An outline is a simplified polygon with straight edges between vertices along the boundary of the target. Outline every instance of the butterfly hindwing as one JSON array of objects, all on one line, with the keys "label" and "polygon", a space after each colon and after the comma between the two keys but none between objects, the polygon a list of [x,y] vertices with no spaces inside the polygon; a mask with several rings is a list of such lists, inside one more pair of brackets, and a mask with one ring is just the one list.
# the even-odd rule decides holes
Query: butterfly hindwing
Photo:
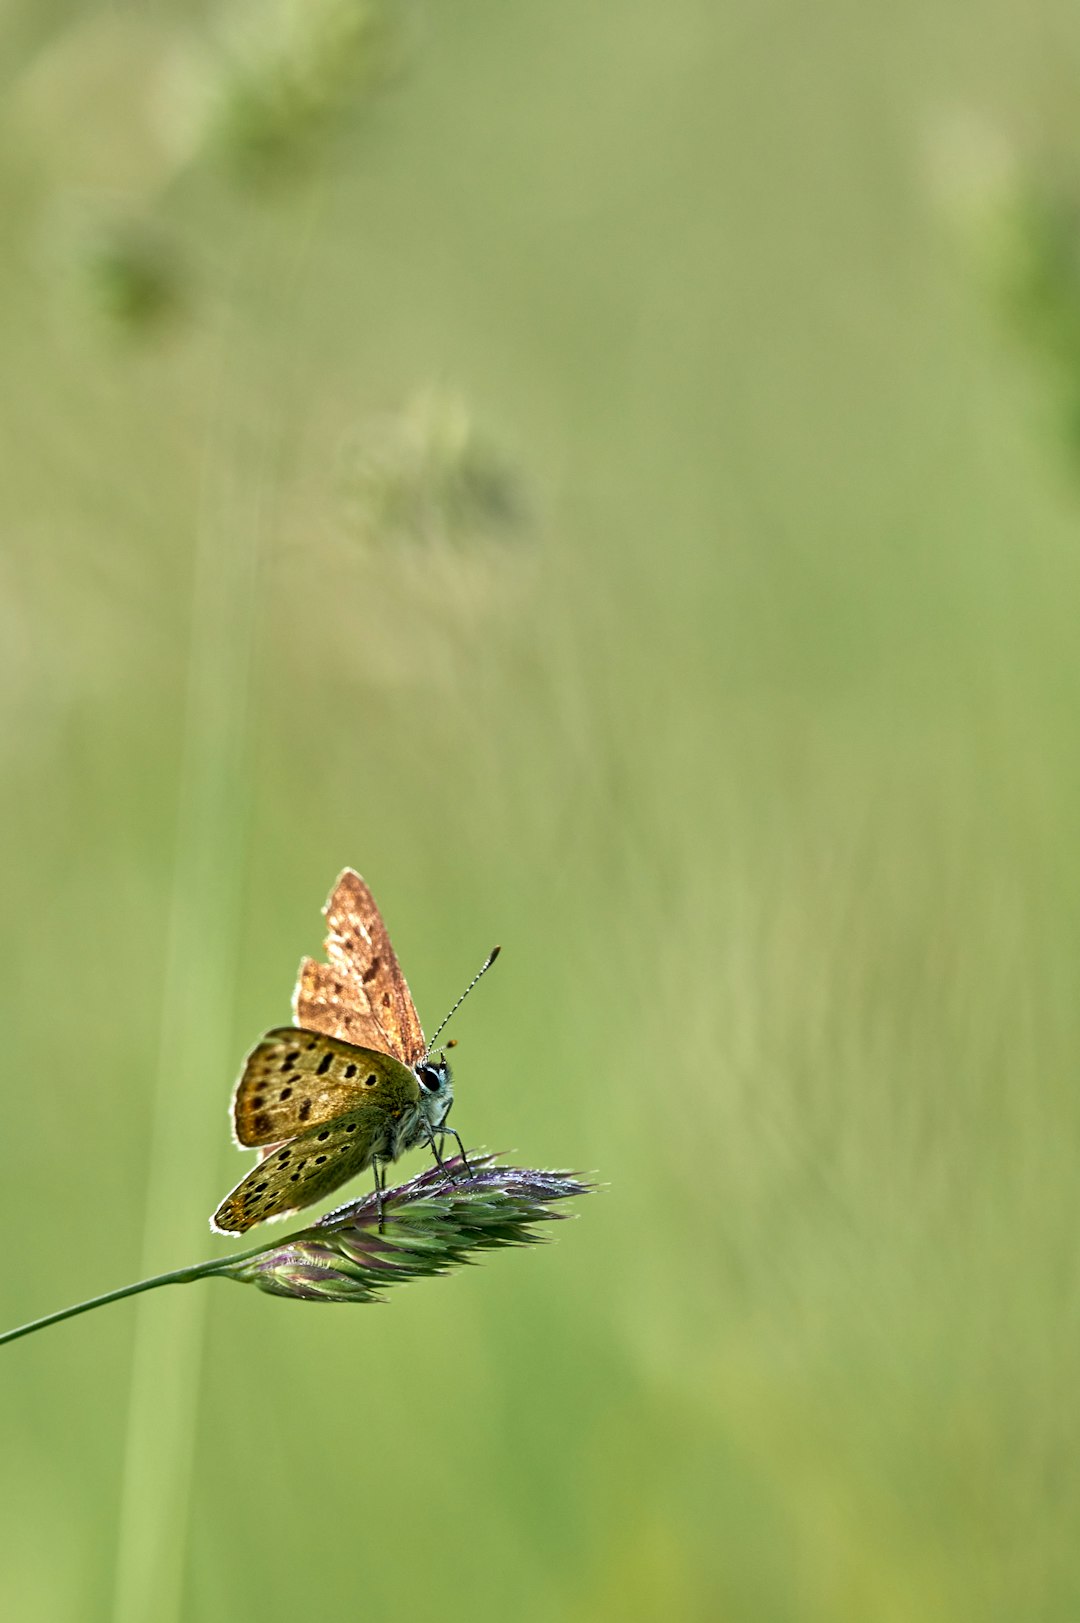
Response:
[{"label": "butterfly hindwing", "polygon": [[319,1201],[370,1164],[374,1156],[389,1156],[395,1136],[408,1127],[417,1107],[419,1088],[413,1075],[398,1066],[343,1113],[319,1125],[315,1125],[270,1152],[223,1201],[212,1222],[219,1232],[242,1233],[257,1223]]},{"label": "butterfly hindwing", "polygon": [[234,1137],[242,1147],[278,1144],[337,1117],[372,1097],[381,1098],[392,1081],[396,1094],[419,1096],[415,1075],[389,1055],[291,1026],[268,1031],[248,1056],[233,1099]]},{"label": "butterfly hindwing", "polygon": [[214,1216],[213,1225],[219,1232],[242,1233],[257,1223],[317,1201],[370,1164],[373,1144],[382,1137],[384,1124],[379,1112],[357,1110],[311,1133],[306,1133],[274,1151],[243,1179],[223,1202]]},{"label": "butterfly hindwing", "polygon": [[342,871],[324,909],[329,927],[325,945],[328,964],[322,965],[309,958],[303,961],[293,1003],[298,1026],[389,1052],[410,1067],[425,1053],[425,1040],[417,1012],[374,897],[363,879],[352,869]]}]

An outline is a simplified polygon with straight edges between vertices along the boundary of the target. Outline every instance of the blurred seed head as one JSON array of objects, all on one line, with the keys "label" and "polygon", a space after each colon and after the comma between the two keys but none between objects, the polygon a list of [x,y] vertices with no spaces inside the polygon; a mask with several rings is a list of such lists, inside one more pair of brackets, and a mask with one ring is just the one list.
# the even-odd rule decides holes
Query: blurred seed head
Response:
[{"label": "blurred seed head", "polygon": [[465,400],[456,392],[431,387],[417,394],[401,411],[366,424],[344,461],[344,516],[349,535],[367,547],[465,550],[479,542],[511,540],[528,528],[528,514],[522,478],[492,442],[477,429]]},{"label": "blurred seed head", "polygon": [[217,47],[203,56],[198,94],[201,149],[241,180],[261,182],[293,169],[344,117],[394,77],[405,55],[402,5],[385,0],[245,0],[228,11],[218,32]]},{"label": "blurred seed head", "polygon": [[145,221],[101,219],[77,243],[72,266],[94,311],[114,327],[139,336],[151,329],[157,330],[180,313],[185,301],[185,274],[177,244]]},{"label": "blurred seed head", "polygon": [[1021,341],[1042,371],[1052,392],[1056,429],[1075,468],[1080,472],[1080,175],[1073,166],[1050,158],[1032,159],[1011,148],[993,131],[969,119],[955,122],[940,145],[936,170],[939,190],[974,244],[974,257],[986,279],[990,295],[1010,331]]},{"label": "blurred seed head", "polygon": [[1046,374],[1058,433],[1074,471],[1080,473],[1080,177],[1030,171],[1021,175],[1005,217],[997,284],[1000,304],[1006,321]]},{"label": "blurred seed head", "polygon": [[1010,229],[1000,279],[1004,305],[1016,329],[1051,361],[1080,380],[1080,185],[1040,175],[1025,175],[1010,202],[1007,222]]},{"label": "blurred seed head", "polygon": [[307,1300],[362,1303],[377,1300],[389,1286],[473,1262],[482,1250],[541,1242],[537,1224],[570,1215],[554,1209],[554,1203],[589,1192],[591,1186],[570,1174],[496,1166],[492,1155],[473,1157],[468,1172],[460,1158],[447,1163],[452,1179],[435,1166],[384,1195],[382,1229],[374,1195],[341,1208],[289,1239],[222,1267],[219,1272],[273,1294]]}]

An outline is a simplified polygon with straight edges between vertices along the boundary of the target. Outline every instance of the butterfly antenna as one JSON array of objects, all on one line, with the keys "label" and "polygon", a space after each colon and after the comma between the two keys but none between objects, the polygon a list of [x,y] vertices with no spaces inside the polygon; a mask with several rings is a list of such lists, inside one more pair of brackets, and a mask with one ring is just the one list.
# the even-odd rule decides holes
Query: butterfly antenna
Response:
[{"label": "butterfly antenna", "polygon": [[472,990],[498,957],[501,949],[497,944],[491,951],[484,963],[456,1001],[435,1032],[427,1045],[427,1053],[431,1052],[439,1035],[446,1027],[453,1016]]}]

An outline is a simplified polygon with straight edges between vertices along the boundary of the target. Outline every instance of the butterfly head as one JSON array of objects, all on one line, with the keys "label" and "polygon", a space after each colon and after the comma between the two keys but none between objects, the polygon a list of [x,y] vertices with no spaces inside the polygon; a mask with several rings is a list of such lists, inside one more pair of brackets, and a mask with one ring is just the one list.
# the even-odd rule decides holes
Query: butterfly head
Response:
[{"label": "butterfly head", "polygon": [[421,1090],[421,1108],[431,1128],[437,1130],[442,1124],[450,1108],[453,1098],[453,1086],[451,1070],[444,1053],[440,1052],[437,1057],[426,1056],[417,1064],[415,1071]]}]

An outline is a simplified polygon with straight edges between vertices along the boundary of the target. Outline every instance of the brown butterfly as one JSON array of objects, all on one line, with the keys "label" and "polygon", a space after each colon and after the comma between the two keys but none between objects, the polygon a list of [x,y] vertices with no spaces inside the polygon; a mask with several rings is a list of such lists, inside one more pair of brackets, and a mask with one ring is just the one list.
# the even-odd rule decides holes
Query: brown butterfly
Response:
[{"label": "brown butterfly", "polygon": [[[248,1056],[232,1102],[234,1139],[240,1147],[260,1147],[261,1161],[226,1197],[210,1222],[216,1232],[241,1233],[257,1223],[315,1203],[369,1165],[373,1167],[377,1196],[382,1193],[385,1165],[426,1139],[439,1161],[435,1135],[451,1134],[465,1153],[457,1134],[445,1125],[453,1097],[452,1075],[443,1050],[433,1057],[372,891],[355,871],[347,868],[339,877],[324,910],[329,928],[325,945],[327,964],[304,958],[293,998],[295,1026],[270,1030]],[[449,1013],[453,1013],[499,953],[497,946]]]}]

